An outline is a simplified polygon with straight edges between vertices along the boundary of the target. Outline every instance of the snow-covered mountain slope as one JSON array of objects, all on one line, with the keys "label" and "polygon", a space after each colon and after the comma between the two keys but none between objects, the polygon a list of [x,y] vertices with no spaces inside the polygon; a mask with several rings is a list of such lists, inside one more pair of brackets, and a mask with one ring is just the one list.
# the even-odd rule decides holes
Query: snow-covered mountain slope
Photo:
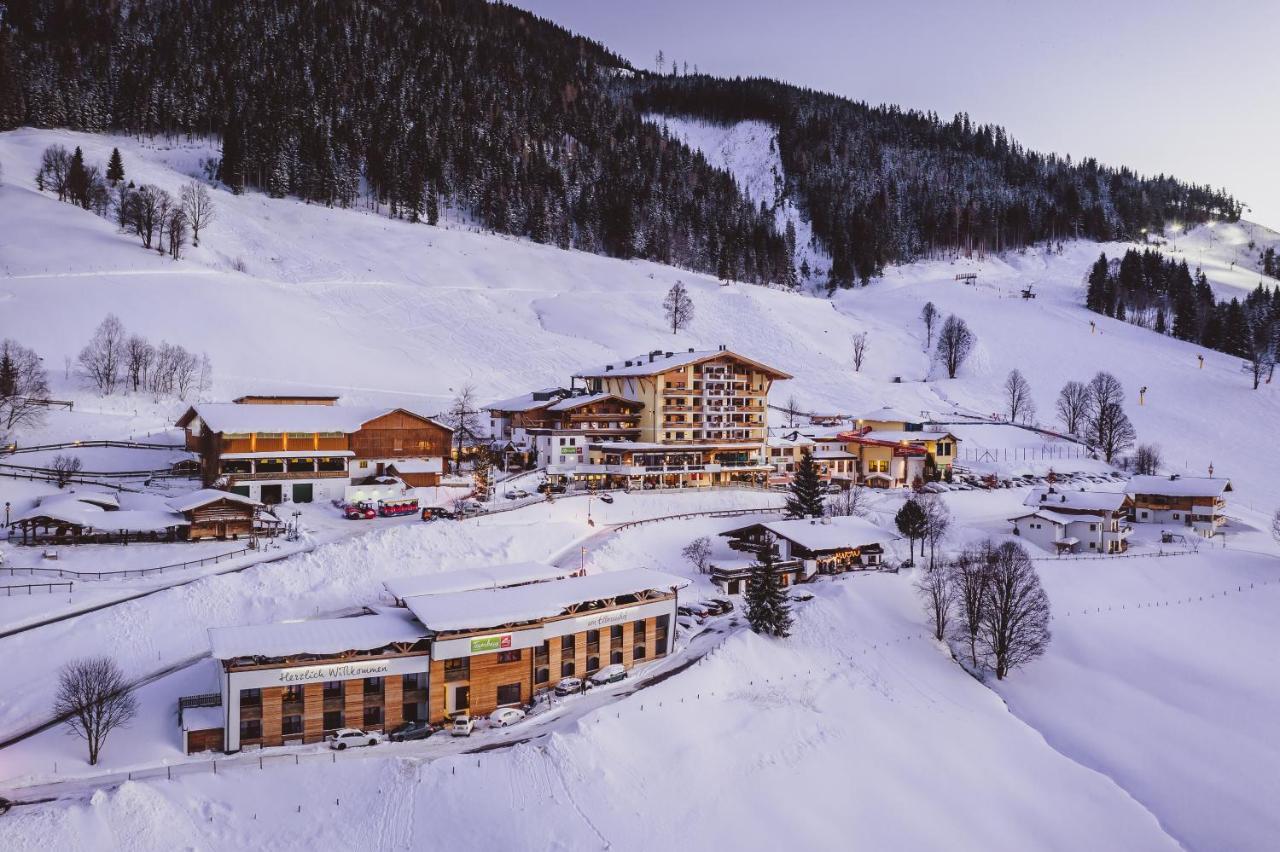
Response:
[{"label": "snow-covered mountain slope", "polygon": [[745,121],[724,125],[696,118],[651,114],[646,119],[664,128],[670,135],[703,154],[710,164],[732,174],[743,193],[758,206],[762,204],[774,214],[779,232],[786,233],[789,222],[795,233],[794,260],[798,274],[807,266],[810,275],[802,283],[822,284],[826,281],[831,262],[829,254],[815,241],[810,221],[799,209],[787,188],[785,172],[777,146],[777,129],[763,121]]},{"label": "snow-covered mountain slope", "polygon": [[[646,262],[627,262],[463,230],[414,225],[376,215],[215,191],[218,218],[186,259],[175,262],[145,251],[111,223],[37,192],[31,182],[41,150],[52,142],[82,145],[90,162],[104,162],[113,145],[121,146],[129,179],[176,189],[210,152],[209,145],[142,142],[128,138],[27,130],[0,135],[6,181],[0,190],[0,331],[38,348],[61,391],[74,394],[77,382],[64,379],[64,358],[73,358],[108,311],[122,316],[130,329],[211,353],[217,397],[254,390],[335,390],[352,402],[392,399],[436,411],[464,384],[474,384],[482,398],[498,398],[567,379],[577,367],[660,348],[729,346],[795,374],[795,380],[777,387],[778,402],[793,394],[803,407],[850,414],[885,404],[943,413],[955,406],[984,413],[1001,410],[1001,382],[1015,366],[1030,378],[1042,422],[1052,423],[1054,397],[1064,382],[1110,369],[1126,384],[1131,416],[1142,440],[1160,443],[1172,467],[1200,474],[1211,464],[1236,481],[1238,500],[1264,507],[1280,501],[1280,485],[1254,454],[1266,452],[1265,424],[1278,422],[1280,403],[1275,385],[1251,391],[1236,359],[1088,313],[1081,306],[1081,278],[1098,252],[1121,253],[1125,245],[1068,244],[1060,255],[1032,251],[983,261],[930,262],[895,268],[869,287],[837,293],[831,301],[714,279]],[[978,349],[953,382],[930,363],[918,314],[927,300],[966,319],[979,336]],[[661,299],[677,279],[688,285],[697,311],[691,327],[673,336],[664,326]],[[161,428],[174,409],[109,400],[91,407],[152,413],[121,427],[121,432]],[[861,374],[852,371],[850,335],[869,333],[869,355]],[[1205,268],[1218,285],[1231,288],[1229,261]],[[979,273],[976,287],[954,281],[958,271]],[[1040,294],[1031,302],[1016,297],[1028,283]],[[1148,386],[1145,406],[1137,406],[1137,389]],[[1204,252],[1208,258],[1223,250],[1219,240]]]}]

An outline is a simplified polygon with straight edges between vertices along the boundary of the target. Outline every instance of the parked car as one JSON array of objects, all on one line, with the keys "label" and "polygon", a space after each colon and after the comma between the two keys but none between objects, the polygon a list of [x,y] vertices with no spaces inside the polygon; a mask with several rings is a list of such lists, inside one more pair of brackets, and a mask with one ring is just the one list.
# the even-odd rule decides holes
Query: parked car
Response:
[{"label": "parked car", "polygon": [[611,504],[614,502],[614,498],[611,494],[607,493],[602,493],[598,495],[601,501],[607,504]]},{"label": "parked car", "polygon": [[531,496],[525,489],[515,489],[506,492],[505,497],[510,500],[523,499]]},{"label": "parked car", "polygon": [[729,611],[729,607],[724,606],[726,602],[715,599],[701,601],[701,605],[705,607],[710,615],[717,616]]},{"label": "parked car", "polygon": [[714,598],[707,601],[710,603],[714,603],[721,607],[721,612],[724,613],[732,612],[734,608],[733,602],[726,598]]},{"label": "parked car", "polygon": [[548,493],[561,494],[566,493],[567,489],[565,484],[557,482],[544,481],[537,486],[537,491],[544,494]]},{"label": "parked car", "polygon": [[349,747],[371,746],[380,743],[383,738],[382,734],[375,732],[366,732],[359,729],[349,728],[343,728],[335,732],[330,739],[329,747],[335,750],[344,750]]},{"label": "parked car", "polygon": [[554,693],[558,696],[567,696],[581,692],[583,683],[581,679],[576,677],[565,677],[559,681],[554,689]]},{"label": "parked car", "polygon": [[692,616],[686,615],[679,615],[677,619],[678,626],[685,629],[685,630],[692,631],[698,624]]},{"label": "parked car", "polygon": [[349,520],[364,520],[373,519],[378,515],[373,507],[366,503],[348,504],[344,510],[344,517]]},{"label": "parked car", "polygon": [[839,484],[834,482],[827,482],[822,489],[822,493],[831,495],[838,494],[843,490]]},{"label": "parked car", "polygon": [[470,715],[463,713],[455,716],[452,721],[450,727],[450,732],[452,736],[464,736],[468,737],[472,734],[474,727],[474,720]]},{"label": "parked car", "polygon": [[421,514],[423,522],[428,522],[441,519],[447,519],[452,520],[457,518],[456,514],[452,511],[443,507],[437,506],[422,507]]},{"label": "parked car", "polygon": [[622,664],[612,664],[606,666],[590,676],[589,681],[593,686],[601,686],[621,681],[627,678],[627,672]]},{"label": "parked car", "polygon": [[492,727],[506,727],[522,720],[526,716],[525,711],[514,707],[505,707],[493,711],[489,716],[489,722]]},{"label": "parked car", "polygon": [[705,620],[705,616],[694,612],[688,605],[684,605],[677,608],[678,617],[687,620],[691,623],[695,622],[701,624]]},{"label": "parked car", "polygon": [[416,497],[410,498],[398,498],[381,501],[378,507],[378,514],[383,517],[394,517],[415,514],[418,510],[418,501]]},{"label": "parked car", "polygon": [[814,596],[812,594],[805,592],[795,593],[790,595],[791,600],[801,602],[812,600]]},{"label": "parked car", "polygon": [[421,721],[408,721],[395,728],[389,735],[389,739],[393,742],[401,742],[425,739],[437,731],[437,727]]}]

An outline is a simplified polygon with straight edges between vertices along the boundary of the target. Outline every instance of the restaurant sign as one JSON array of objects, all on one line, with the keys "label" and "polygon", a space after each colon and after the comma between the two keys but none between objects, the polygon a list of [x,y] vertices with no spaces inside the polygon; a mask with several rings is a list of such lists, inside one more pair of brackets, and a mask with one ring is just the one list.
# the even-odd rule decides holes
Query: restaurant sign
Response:
[{"label": "restaurant sign", "polygon": [[512,648],[512,637],[510,633],[501,634],[472,638],[470,642],[470,650],[471,654],[499,651]]}]

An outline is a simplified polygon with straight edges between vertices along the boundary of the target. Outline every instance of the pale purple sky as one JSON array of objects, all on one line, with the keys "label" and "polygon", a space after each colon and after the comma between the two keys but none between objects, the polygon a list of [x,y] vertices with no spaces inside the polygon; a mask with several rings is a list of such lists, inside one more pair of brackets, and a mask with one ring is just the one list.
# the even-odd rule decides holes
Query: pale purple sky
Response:
[{"label": "pale purple sky", "polygon": [[1030,149],[1098,158],[1108,165],[1127,165],[1145,174],[1171,173],[1185,180],[1225,187],[1252,208],[1246,217],[1280,230],[1280,0],[1074,0],[1050,4],[1031,0],[888,0],[880,2],[821,0],[515,0],[516,4],[601,42],[638,66],[653,68],[656,52],[716,76],[763,75],[877,104],[884,102],[950,115],[966,110],[975,121],[1001,124]]}]

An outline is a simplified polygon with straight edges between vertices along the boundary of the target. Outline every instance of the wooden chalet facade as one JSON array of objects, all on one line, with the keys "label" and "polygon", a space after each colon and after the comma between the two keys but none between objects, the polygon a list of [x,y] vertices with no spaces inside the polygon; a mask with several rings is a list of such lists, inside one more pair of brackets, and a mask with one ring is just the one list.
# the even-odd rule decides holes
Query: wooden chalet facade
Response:
[{"label": "wooden chalet facade", "polygon": [[817,574],[839,574],[847,571],[877,569],[882,565],[888,543],[898,537],[858,517],[794,519],[761,522],[720,533],[728,542],[729,549],[748,555],[751,559],[732,565],[712,565],[712,579],[726,594],[745,593],[755,563],[765,548],[770,548],[774,557],[774,570],[780,577],[784,586],[807,579]]},{"label": "wooden chalet facade", "polygon": [[389,463],[412,459],[429,464],[419,465],[414,485],[438,485],[444,458],[449,452],[453,431],[430,418],[402,409],[344,407],[325,403],[272,402],[199,404],[190,408],[176,423],[186,431],[186,447],[199,455],[202,478],[206,486],[217,484],[228,490],[264,503],[301,502],[342,497],[347,485],[384,474]]},{"label": "wooden chalet facade", "polygon": [[1189,528],[1203,537],[1213,537],[1227,522],[1225,493],[1232,491],[1230,479],[1207,477],[1141,475],[1132,478],[1125,489],[1131,500],[1130,516],[1135,522],[1167,524],[1171,526]]}]

